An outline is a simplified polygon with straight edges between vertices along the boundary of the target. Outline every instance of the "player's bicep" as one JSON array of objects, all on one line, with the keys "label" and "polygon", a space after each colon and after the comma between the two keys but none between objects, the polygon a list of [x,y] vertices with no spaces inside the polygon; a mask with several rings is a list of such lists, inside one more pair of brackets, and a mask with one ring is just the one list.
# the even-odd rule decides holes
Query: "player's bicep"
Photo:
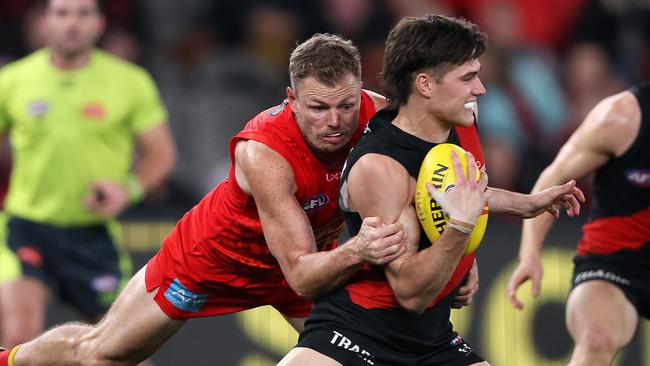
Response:
[{"label": "player's bicep", "polygon": [[248,189],[255,202],[267,244],[271,252],[283,267],[289,266],[301,255],[315,251],[316,247],[312,229],[307,217],[302,208],[295,198],[296,186],[292,168],[282,156],[265,145],[254,141],[246,141],[244,148],[236,152],[236,165],[239,172],[238,180],[245,180]]},{"label": "player's bicep", "polygon": [[614,156],[618,154],[622,146],[628,146],[632,143],[634,136],[628,129],[629,121],[640,117],[633,107],[636,102],[634,96],[628,93],[620,93],[601,102],[590,112],[579,127],[560,150],[554,161],[544,173],[549,179],[553,179],[552,184],[560,184],[571,179],[579,179],[584,177],[599,168]]},{"label": "player's bicep", "polygon": [[552,179],[549,185],[561,184],[572,179],[581,179],[605,163],[609,158],[607,154],[588,144],[589,134],[574,134],[571,138],[560,150],[558,154],[552,163],[543,173],[548,179]]},{"label": "player's bicep", "polygon": [[354,210],[358,211],[362,218],[369,217],[380,217],[386,222],[400,222],[406,235],[407,250],[401,256],[387,264],[386,269],[394,273],[405,259],[416,252],[420,233],[418,220],[412,204],[413,198],[413,179],[400,163],[383,155],[369,154],[363,157],[351,168],[348,178],[348,190],[351,206]]},{"label": "player's bicep", "polygon": [[399,163],[385,156],[376,154],[367,154],[362,157],[352,166],[348,175],[347,186],[349,196],[350,208],[360,213],[362,218],[372,216],[380,217],[387,222],[395,222],[399,217],[402,209],[409,200],[408,194],[409,188],[409,175]]}]

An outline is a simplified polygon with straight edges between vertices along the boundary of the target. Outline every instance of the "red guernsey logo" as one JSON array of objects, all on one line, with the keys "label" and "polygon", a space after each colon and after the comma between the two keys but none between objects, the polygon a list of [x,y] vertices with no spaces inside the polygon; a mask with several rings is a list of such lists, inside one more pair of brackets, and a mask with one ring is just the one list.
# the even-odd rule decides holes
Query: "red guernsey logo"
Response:
[{"label": "red guernsey logo", "polygon": [[82,109],[82,114],[85,118],[99,120],[104,119],[106,115],[106,109],[103,103],[97,102],[87,102]]}]

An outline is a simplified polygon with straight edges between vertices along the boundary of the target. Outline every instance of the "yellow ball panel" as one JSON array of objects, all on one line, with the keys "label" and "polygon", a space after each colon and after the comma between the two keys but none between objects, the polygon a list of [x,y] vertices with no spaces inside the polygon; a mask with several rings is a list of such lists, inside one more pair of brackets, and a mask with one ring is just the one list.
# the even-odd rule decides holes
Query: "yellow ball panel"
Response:
[{"label": "yellow ball panel", "polygon": [[[418,218],[427,236],[432,243],[442,234],[446,225],[448,218],[442,211],[441,206],[427,193],[426,184],[430,182],[437,190],[444,192],[455,186],[456,178],[451,159],[451,151],[455,150],[460,159],[464,175],[468,176],[467,162],[464,149],[454,144],[444,143],[437,145],[428,152],[420,169],[416,185],[415,200],[415,205]],[[487,205],[477,220],[473,230],[470,235],[465,253],[466,255],[476,250],[480,244],[487,226],[488,216],[488,210]],[[477,171],[477,181],[480,177],[478,167],[474,167]]]}]

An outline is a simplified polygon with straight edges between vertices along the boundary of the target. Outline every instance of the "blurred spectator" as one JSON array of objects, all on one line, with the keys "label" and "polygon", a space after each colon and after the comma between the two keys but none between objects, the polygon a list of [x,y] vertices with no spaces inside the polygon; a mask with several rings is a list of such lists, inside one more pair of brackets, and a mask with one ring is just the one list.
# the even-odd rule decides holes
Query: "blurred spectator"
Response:
[{"label": "blurred spectator", "polygon": [[455,15],[456,9],[450,5],[452,5],[453,1],[441,0],[385,0],[390,13],[394,19],[400,19],[406,16],[420,16],[424,14],[441,14],[450,16]]},{"label": "blurred spectator", "polygon": [[[145,0],[145,7],[151,15],[146,23],[146,32],[150,38],[157,57],[153,63],[161,62],[161,58],[170,57],[184,77],[191,78],[196,70],[208,58],[212,57],[218,48],[226,48],[235,47],[243,42],[244,32],[244,24],[243,20],[250,5],[250,0],[219,3],[205,0],[196,0],[181,3],[174,0]],[[159,31],[160,24],[165,24],[165,31]]]},{"label": "blurred spectator", "polygon": [[45,43],[42,17],[45,4],[45,0],[17,0],[13,1],[4,1],[0,2],[0,66],[8,62],[23,56],[38,48],[42,47]]},{"label": "blurred spectator", "polygon": [[[572,45],[565,58],[563,76],[567,97],[568,111],[563,130],[554,145],[561,146],[582,122],[595,105],[601,100],[624,89],[625,85],[614,73],[608,55],[602,46],[594,43],[584,42]],[[592,176],[587,176],[577,183],[588,198],[592,196]],[[588,200],[584,207],[588,208],[592,200]]]},{"label": "blurred spectator", "polygon": [[100,43],[100,47],[110,53],[133,63],[140,63],[141,59],[141,47],[136,37],[125,28],[117,26],[109,26],[106,31]]},{"label": "blurred spectator", "polygon": [[45,1],[33,1],[30,6],[26,11],[22,24],[23,50],[26,53],[18,55],[19,57],[45,46],[46,44],[47,31],[45,27],[45,20],[44,16],[45,10]]},{"label": "blurred spectator", "polygon": [[520,30],[523,20],[512,5],[505,1],[485,8],[479,19],[479,23],[489,36],[490,46],[481,60],[483,67],[482,79],[490,92],[480,98],[479,117],[479,127],[483,137],[487,165],[490,172],[490,183],[497,187],[527,191],[555,151],[552,143],[561,129],[566,111],[564,93],[556,75],[556,60],[553,54],[542,48],[523,43]]},{"label": "blurred spectator", "polygon": [[[194,35],[201,35],[196,44],[191,45],[192,55],[185,55],[183,43],[173,42],[171,59],[160,59],[156,61],[156,69],[161,81],[162,94],[168,105],[172,123],[172,129],[179,147],[178,163],[172,177],[175,186],[194,201],[199,199],[226,176],[229,162],[228,147],[229,136],[237,132],[256,110],[279,104],[285,96],[281,91],[288,85],[284,71],[290,51],[303,34],[305,27],[298,8],[294,9],[283,2],[245,1],[231,7],[230,17],[238,18],[229,22],[234,29],[240,29],[236,37],[231,35],[231,31],[220,26],[211,26],[203,21],[183,34],[179,40],[191,40]],[[222,9],[214,3],[215,11],[206,10],[216,20],[225,16],[216,10]]]},{"label": "blurred spectator", "polygon": [[473,20],[479,20],[488,8],[505,5],[512,8],[513,12],[517,13],[522,21],[515,30],[524,43],[536,46],[550,47],[555,49],[562,48],[570,39],[565,36],[574,28],[577,17],[585,3],[593,0],[547,0],[543,1],[535,0],[442,0],[461,15]]},{"label": "blurred spectator", "polygon": [[570,113],[567,116],[567,122],[565,126],[565,134],[568,138],[584,119],[589,111],[601,100],[624,89],[626,85],[614,74],[609,57],[604,48],[595,43],[584,42],[572,45],[565,58],[563,78],[567,94]]},{"label": "blurred spectator", "polygon": [[625,1],[591,0],[586,5],[580,15],[575,32],[575,42],[592,42],[598,44],[605,49],[617,72],[625,78],[626,85],[650,78],[650,1]]},{"label": "blurred spectator", "polygon": [[278,75],[283,74],[289,61],[289,54],[302,34],[302,25],[299,13],[292,11],[287,7],[266,4],[262,3],[252,5],[245,18],[245,37],[244,42],[247,52],[265,67],[274,69]]},{"label": "blurred spectator", "polygon": [[365,88],[372,90],[381,90],[377,76],[381,70],[384,42],[390,30],[397,18],[390,11],[385,1],[361,0],[319,0],[320,9],[319,13],[321,17],[318,31],[344,35],[347,38],[351,39],[358,47],[362,55],[362,78]]}]

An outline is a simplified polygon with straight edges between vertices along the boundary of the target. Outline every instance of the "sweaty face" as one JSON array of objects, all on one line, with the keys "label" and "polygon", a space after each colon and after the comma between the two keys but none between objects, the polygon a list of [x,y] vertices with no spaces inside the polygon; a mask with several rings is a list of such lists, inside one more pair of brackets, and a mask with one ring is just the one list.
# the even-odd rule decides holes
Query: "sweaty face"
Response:
[{"label": "sweaty face", "polygon": [[99,11],[95,0],[50,0],[47,10],[46,15],[49,46],[56,52],[62,53],[66,55],[72,55],[80,53],[92,48],[103,30],[104,24],[104,19]]},{"label": "sweaty face", "polygon": [[295,89],[288,88],[288,98],[292,106],[296,121],[308,145],[314,154],[323,160],[327,160],[327,155],[340,153],[350,140],[358,126],[358,116],[360,105],[360,97],[361,83],[357,77],[350,73],[332,86],[326,85],[311,77],[301,80],[295,85]]},{"label": "sweaty face", "polygon": [[480,65],[479,61],[476,59],[451,69],[440,80],[435,82],[433,89],[432,107],[431,108],[433,114],[436,119],[450,126],[458,125],[465,126],[469,126],[474,122],[474,118],[473,114],[477,111],[477,97],[485,93],[486,90],[478,76]]}]

